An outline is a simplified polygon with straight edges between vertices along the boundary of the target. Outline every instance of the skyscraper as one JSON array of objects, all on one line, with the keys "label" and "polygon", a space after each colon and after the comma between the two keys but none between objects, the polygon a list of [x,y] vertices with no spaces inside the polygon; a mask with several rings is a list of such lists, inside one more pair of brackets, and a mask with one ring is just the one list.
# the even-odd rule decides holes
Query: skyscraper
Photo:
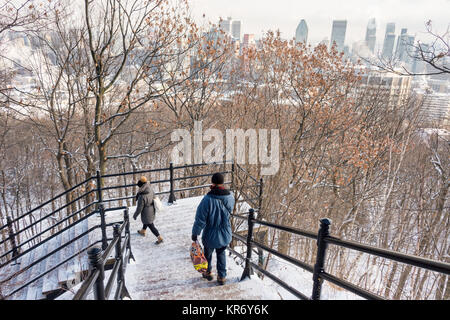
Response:
[{"label": "skyscraper", "polygon": [[222,20],[219,22],[219,26],[221,30],[227,34],[231,34],[231,22],[232,18],[230,17],[228,17],[227,20]]},{"label": "skyscraper", "polygon": [[336,48],[338,52],[342,52],[344,49],[345,37],[347,24],[347,20],[334,20],[333,23],[332,27],[332,31],[330,43],[330,48],[335,42],[336,44]]},{"label": "skyscraper", "polygon": [[383,45],[382,56],[386,59],[392,59],[395,40],[395,23],[387,23],[386,27],[386,31]]},{"label": "skyscraper", "polygon": [[408,63],[411,61],[410,56],[410,51],[414,42],[414,36],[412,36],[408,35],[407,30],[406,28],[402,28],[401,33],[398,37],[395,56],[400,61]]},{"label": "skyscraper", "polygon": [[367,46],[372,53],[374,53],[376,41],[376,22],[375,18],[373,18],[369,20],[366,31],[365,41]]},{"label": "skyscraper", "polygon": [[305,20],[303,18],[298,25],[296,31],[295,35],[295,39],[296,43],[303,42],[306,46],[308,35],[308,28]]},{"label": "skyscraper", "polygon": [[231,26],[231,32],[233,39],[241,41],[241,21],[235,20],[233,20]]},{"label": "skyscraper", "polygon": [[414,58],[412,62],[412,72],[415,73],[419,73],[417,74],[423,73],[427,71],[426,68],[427,66],[425,62],[421,58],[421,54],[424,54],[426,58],[429,58],[428,51],[429,53],[429,45],[427,44],[420,44],[416,49],[414,54]]}]

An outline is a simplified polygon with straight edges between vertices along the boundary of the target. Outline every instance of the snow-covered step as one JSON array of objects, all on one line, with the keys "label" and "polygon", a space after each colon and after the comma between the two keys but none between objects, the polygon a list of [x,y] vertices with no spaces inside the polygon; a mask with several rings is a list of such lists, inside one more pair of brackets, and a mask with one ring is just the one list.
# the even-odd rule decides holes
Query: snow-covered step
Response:
[{"label": "snow-covered step", "polygon": [[[68,278],[68,272],[69,262],[66,262],[58,268],[58,283],[61,285],[65,284]],[[71,250],[74,250],[73,246],[69,244],[64,247],[60,252],[59,259],[58,263],[59,263],[65,260],[69,257],[75,253]],[[65,231],[61,234],[62,239],[61,240],[61,246],[62,246],[69,243],[71,239],[72,233],[75,226]]]},{"label": "snow-covered step", "polygon": [[[26,283],[30,279],[29,276],[31,269],[29,266],[33,261],[35,254],[36,250],[33,250],[23,256],[20,260],[20,271],[22,271],[18,276],[12,279],[11,284],[11,289],[20,287]],[[13,300],[25,300],[28,288],[27,286],[14,294],[11,298]]]},{"label": "snow-covered step", "polygon": [[15,273],[20,270],[20,260],[16,261],[18,262],[11,262],[5,266],[0,269],[0,281],[3,281]]},{"label": "snow-covered step", "polygon": [[[267,298],[267,293],[263,298],[260,293],[265,292],[262,284],[258,279],[247,281],[239,282],[243,269],[227,254],[227,283],[223,286],[218,285],[215,278],[210,282],[202,278],[200,273],[194,270],[189,254],[189,250],[192,242],[191,237],[192,226],[194,222],[197,207],[204,196],[200,196],[192,198],[180,199],[173,205],[165,205],[165,212],[156,215],[155,225],[164,239],[163,243],[159,245],[154,244],[155,238],[149,229],[145,238],[135,232],[142,227],[140,219],[130,219],[131,241],[132,248],[136,261],[127,266],[126,279],[126,285],[133,299],[165,299],[169,300],[178,299],[197,300],[222,299],[256,299]],[[216,274],[216,258],[214,253],[213,258],[213,273]],[[130,208],[130,216],[134,213],[135,208]],[[280,297],[270,296],[275,299]]]},{"label": "snow-covered step", "polygon": [[[87,259],[86,251],[73,258],[64,265],[64,267],[59,269],[58,277],[58,281],[60,285],[64,285],[68,282],[73,283],[79,281],[79,274],[84,271],[88,270]],[[63,250],[61,258],[60,256],[60,262],[66,259],[80,251],[83,247],[88,245],[89,241],[89,236],[84,236],[66,247],[66,250]],[[85,219],[78,223],[67,231],[67,235],[65,239],[65,243],[66,243],[80,235],[84,232],[88,230],[88,221]]]},{"label": "snow-covered step", "polygon": [[[69,265],[67,268],[67,281],[71,282],[71,286],[77,283],[81,280],[81,273],[87,271],[89,267],[88,260],[86,250],[79,255],[69,261]],[[80,222],[72,229],[71,237],[74,238],[79,236],[88,230],[88,220],[84,220]],[[89,236],[84,236],[79,240],[71,244],[73,253],[78,252],[84,248],[89,244]]]},{"label": "snow-covered step", "polygon": [[[43,281],[43,285],[42,292],[44,295],[52,292],[60,288],[58,281],[58,268],[44,275]],[[48,258],[46,260],[46,270],[50,270],[53,267],[57,265],[57,261],[59,261],[60,251],[53,254]],[[48,251],[50,252],[61,245],[61,236],[59,235],[49,240]]]},{"label": "snow-covered step", "polygon": [[[38,300],[45,299],[45,295],[42,294],[43,276],[28,286],[28,292],[27,290],[26,300]],[[45,259],[33,266],[30,273],[30,279],[33,279],[41,274],[45,271],[46,261],[44,261],[48,259]],[[48,248],[48,241],[41,246],[36,249],[36,258],[35,260],[46,255]]]},{"label": "snow-covered step", "polygon": [[[74,269],[75,269],[75,264],[74,260],[77,258],[74,258],[70,260],[64,265],[64,267],[66,275],[66,283],[67,281],[71,282],[75,280],[76,276]],[[78,235],[77,231],[80,227],[81,222],[80,222],[73,227],[68,230],[69,235],[69,239],[73,239],[74,238]],[[72,254],[73,254],[78,251],[77,250],[77,241],[75,241],[70,244],[69,243],[68,249],[67,251]]]}]

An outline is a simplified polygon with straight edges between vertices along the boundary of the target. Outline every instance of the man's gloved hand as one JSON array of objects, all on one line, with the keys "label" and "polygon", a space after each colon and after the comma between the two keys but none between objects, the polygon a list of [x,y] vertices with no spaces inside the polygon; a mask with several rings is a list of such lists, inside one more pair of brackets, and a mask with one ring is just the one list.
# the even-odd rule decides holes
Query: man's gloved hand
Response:
[{"label": "man's gloved hand", "polygon": [[197,240],[197,235],[192,235],[192,241],[196,242]]}]

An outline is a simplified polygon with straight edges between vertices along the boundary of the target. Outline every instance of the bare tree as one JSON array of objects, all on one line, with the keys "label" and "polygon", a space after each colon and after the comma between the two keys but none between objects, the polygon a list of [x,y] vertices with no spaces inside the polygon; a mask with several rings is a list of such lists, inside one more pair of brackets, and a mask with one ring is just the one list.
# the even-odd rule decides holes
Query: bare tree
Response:
[{"label": "bare tree", "polygon": [[424,63],[426,67],[426,70],[419,72],[412,70],[409,66],[402,64],[394,57],[389,59],[382,56],[378,56],[377,60],[371,61],[365,58],[360,58],[371,64],[378,67],[382,70],[402,75],[412,76],[427,75],[446,75],[450,74],[450,26],[443,33],[439,33],[433,30],[431,19],[425,25],[427,34],[431,39],[430,43],[424,43],[420,41],[413,43],[405,43],[406,48],[406,52],[409,58],[417,63]]},{"label": "bare tree", "polygon": [[184,49],[178,49],[182,39],[188,35],[192,24],[187,15],[187,4],[184,0],[177,3],[178,8],[171,7],[164,1],[126,1],[108,0],[96,2],[85,0],[84,5],[84,15],[88,36],[86,41],[90,52],[91,66],[94,75],[89,81],[89,89],[94,96],[94,141],[98,152],[100,173],[105,174],[106,164],[111,155],[108,151],[108,145],[114,135],[126,124],[132,113],[160,97],[162,93],[160,82],[166,79],[162,67],[171,62]]}]

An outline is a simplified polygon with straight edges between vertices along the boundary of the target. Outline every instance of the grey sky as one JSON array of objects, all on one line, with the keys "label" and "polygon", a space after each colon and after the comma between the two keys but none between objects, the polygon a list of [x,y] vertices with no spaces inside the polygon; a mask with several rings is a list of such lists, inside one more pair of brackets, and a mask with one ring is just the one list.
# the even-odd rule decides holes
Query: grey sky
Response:
[{"label": "grey sky", "polygon": [[296,28],[301,19],[305,19],[309,29],[309,42],[314,44],[326,38],[330,39],[332,20],[337,19],[348,19],[347,27],[346,44],[351,46],[353,42],[364,39],[366,26],[370,18],[376,18],[377,26],[377,43],[383,39],[387,22],[396,22],[396,34],[400,33],[400,28],[408,28],[408,33],[415,35],[419,38],[424,40],[425,22],[431,19],[436,30],[442,33],[450,26],[450,0],[345,0],[341,1],[333,0],[311,0],[305,1],[295,0],[190,0],[191,9],[194,16],[201,22],[203,13],[211,22],[217,22],[220,17],[225,18],[230,16],[234,19],[242,21],[242,33],[254,33],[258,38],[262,35],[263,31],[280,29],[284,38],[293,38]]}]

